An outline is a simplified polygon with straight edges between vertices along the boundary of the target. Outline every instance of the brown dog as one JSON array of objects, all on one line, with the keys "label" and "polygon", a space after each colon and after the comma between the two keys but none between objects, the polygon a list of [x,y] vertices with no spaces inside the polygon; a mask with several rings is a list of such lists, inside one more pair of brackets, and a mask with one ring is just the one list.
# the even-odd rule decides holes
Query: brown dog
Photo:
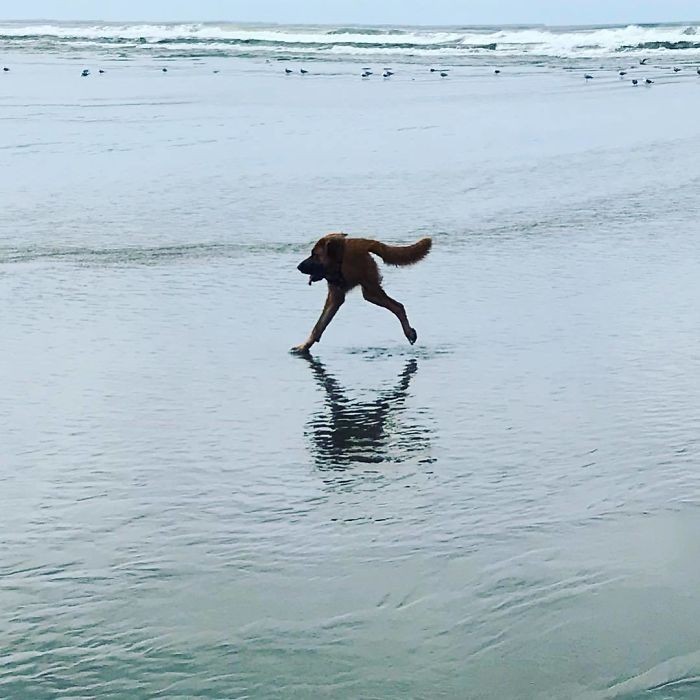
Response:
[{"label": "brown dog", "polygon": [[348,238],[343,233],[331,233],[320,239],[315,245],[310,256],[299,264],[298,270],[309,277],[309,284],[325,278],[328,283],[328,295],[321,315],[306,341],[291,350],[297,352],[306,352],[315,342],[319,342],[324,331],[344,301],[346,293],[360,284],[365,300],[394,312],[401,323],[404,334],[411,344],[415,343],[418,334],[410,325],[403,305],[387,295],[381,285],[381,275],[375,261],[369,253],[376,254],[388,265],[403,266],[414,264],[424,258],[431,249],[432,241],[429,237],[407,246],[392,246],[374,240],[359,238]]}]

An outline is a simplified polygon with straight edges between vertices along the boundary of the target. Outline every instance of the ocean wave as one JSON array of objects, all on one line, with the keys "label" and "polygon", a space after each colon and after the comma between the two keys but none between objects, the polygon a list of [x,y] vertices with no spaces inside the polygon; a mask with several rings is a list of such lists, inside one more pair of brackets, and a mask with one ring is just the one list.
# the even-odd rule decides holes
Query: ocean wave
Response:
[{"label": "ocean wave", "polygon": [[73,48],[83,51],[95,50],[103,52],[118,48],[138,54],[168,51],[183,53],[183,47],[194,53],[238,56],[250,50],[273,57],[294,51],[299,57],[346,56],[392,55],[418,58],[443,53],[456,56],[495,53],[510,57],[526,57],[539,56],[567,58],[613,56],[620,52],[651,51],[700,51],[700,43],[692,40],[700,25],[637,25],[579,28],[554,28],[543,26],[505,28],[463,27],[427,28],[280,26],[222,23],[176,24],[0,23],[0,48],[4,50],[39,51]]},{"label": "ocean wave", "polygon": [[[137,40],[149,43],[163,43],[189,40],[204,41],[264,41],[283,44],[333,44],[338,42],[336,30],[311,27],[246,27],[239,25],[225,24],[147,25],[139,24],[111,25],[59,24],[55,25],[33,24],[26,25],[0,24],[0,34],[7,38],[30,36],[53,37],[61,39],[98,39]],[[365,44],[430,44],[460,41],[463,35],[459,33],[426,31],[398,32],[390,30],[375,32],[359,28],[352,32],[347,29],[342,30],[342,41]]]},{"label": "ocean wave", "polygon": [[652,42],[645,42],[632,46],[623,46],[618,50],[622,51],[651,50],[663,49],[674,50],[700,49],[700,42],[680,41],[654,41]]},{"label": "ocean wave", "polygon": [[[380,35],[384,34],[393,35],[402,35],[406,33],[405,30],[399,29],[390,29],[383,27],[363,27],[361,30],[362,34],[369,35]],[[340,27],[328,31],[328,35],[357,34],[358,30],[358,27]]]}]

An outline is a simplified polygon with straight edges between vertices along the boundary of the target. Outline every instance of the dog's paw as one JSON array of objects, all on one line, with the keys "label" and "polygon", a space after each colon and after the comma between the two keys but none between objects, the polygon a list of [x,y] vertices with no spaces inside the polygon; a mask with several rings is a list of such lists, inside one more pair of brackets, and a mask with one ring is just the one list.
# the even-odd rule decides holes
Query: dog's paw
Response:
[{"label": "dog's paw", "polygon": [[407,333],[407,337],[411,345],[412,345],[416,342],[417,338],[417,333],[415,329],[411,327],[409,335]]},{"label": "dog's paw", "polygon": [[305,344],[301,344],[293,347],[290,349],[290,353],[301,355],[309,353],[309,346]]}]

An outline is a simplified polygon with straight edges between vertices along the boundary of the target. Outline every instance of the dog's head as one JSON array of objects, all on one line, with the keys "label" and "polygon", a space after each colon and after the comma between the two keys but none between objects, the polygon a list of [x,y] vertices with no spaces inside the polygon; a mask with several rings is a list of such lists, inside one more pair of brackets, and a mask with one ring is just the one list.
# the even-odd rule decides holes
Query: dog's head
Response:
[{"label": "dog's head", "polygon": [[338,233],[332,233],[321,238],[314,246],[310,256],[301,262],[297,268],[302,274],[309,275],[309,285],[325,278],[330,282],[338,284],[342,281],[341,270],[346,234]]}]

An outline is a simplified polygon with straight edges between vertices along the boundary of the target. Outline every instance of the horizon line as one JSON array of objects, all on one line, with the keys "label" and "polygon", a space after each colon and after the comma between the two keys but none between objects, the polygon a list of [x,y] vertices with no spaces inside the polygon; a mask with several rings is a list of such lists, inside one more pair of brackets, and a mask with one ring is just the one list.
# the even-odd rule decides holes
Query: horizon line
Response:
[{"label": "horizon line", "polygon": [[0,19],[0,23],[28,23],[51,22],[64,23],[69,22],[115,24],[119,23],[134,24],[156,24],[169,25],[192,24],[226,24],[280,27],[334,27],[381,28],[385,27],[398,28],[423,28],[430,29],[453,28],[484,29],[489,28],[532,28],[539,27],[553,29],[564,29],[568,28],[589,29],[636,26],[642,27],[692,25],[700,25],[700,18],[666,21],[636,21],[572,24],[552,24],[545,22],[483,23],[467,24],[463,23],[451,24],[414,24],[382,22],[375,23],[357,22],[279,22],[273,21],[220,19],[216,20],[178,19],[163,20],[157,19],[101,19],[97,18],[83,19],[63,19],[43,17],[37,18]]}]

